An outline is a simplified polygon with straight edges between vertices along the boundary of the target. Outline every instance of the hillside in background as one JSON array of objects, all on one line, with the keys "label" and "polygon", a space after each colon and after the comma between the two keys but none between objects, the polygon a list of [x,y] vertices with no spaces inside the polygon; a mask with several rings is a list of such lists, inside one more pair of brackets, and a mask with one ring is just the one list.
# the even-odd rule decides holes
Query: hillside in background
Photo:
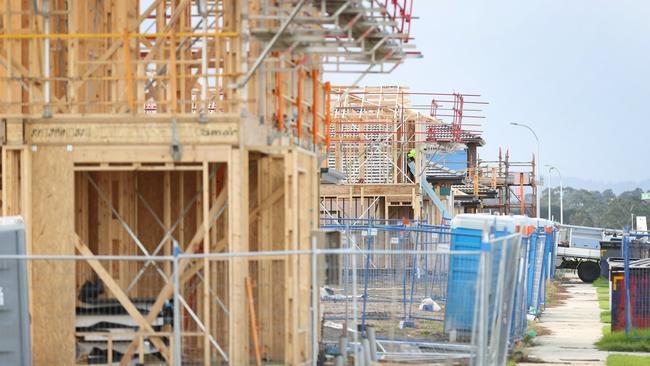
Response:
[{"label": "hillside in background", "polygon": [[[619,194],[626,191],[630,191],[639,188],[646,190],[650,190],[650,179],[639,180],[635,181],[629,180],[616,180],[606,181],[568,176],[570,177],[565,177],[564,182],[565,186],[578,187],[591,191],[604,191],[610,189],[614,194]],[[557,177],[553,177],[551,182],[552,186],[558,186],[558,181]],[[543,179],[547,179],[546,175]]]},{"label": "hillside in background", "polygon": [[[594,191],[564,187],[564,224],[600,227],[618,229],[629,228],[632,220],[631,215],[640,216],[647,216],[650,220],[650,201],[641,200],[642,189],[638,188],[631,191],[626,191],[617,195],[610,189],[602,191]],[[552,191],[551,214],[557,222],[560,218],[560,190],[556,186]],[[546,218],[548,214],[548,190],[545,189],[541,197],[541,216]]]}]

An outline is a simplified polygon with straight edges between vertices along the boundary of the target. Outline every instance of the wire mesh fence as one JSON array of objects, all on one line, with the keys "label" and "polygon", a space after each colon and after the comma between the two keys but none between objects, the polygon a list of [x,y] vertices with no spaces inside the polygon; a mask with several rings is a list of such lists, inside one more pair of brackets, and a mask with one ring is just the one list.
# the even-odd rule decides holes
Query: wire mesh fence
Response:
[{"label": "wire mesh fence", "polygon": [[622,238],[622,252],[623,258],[612,258],[608,259],[609,269],[610,293],[611,325],[612,331],[624,331],[627,337],[637,337],[637,331],[650,329],[650,259],[645,258],[643,247],[648,247],[648,240],[650,234],[644,233],[625,233]]},{"label": "wire mesh fence", "polygon": [[[186,365],[203,364],[208,358],[212,364],[232,364],[233,352],[244,352],[266,364],[291,363],[296,360],[309,363],[325,359],[350,363],[366,358],[397,362],[409,361],[435,363],[451,359],[460,364],[492,365],[503,364],[512,341],[522,336],[526,321],[528,287],[530,240],[518,234],[497,237],[486,235],[477,238],[481,244],[476,250],[452,250],[454,237],[449,228],[414,225],[346,225],[336,228],[341,234],[341,248],[292,251],[196,254],[151,257],[86,255],[78,256],[0,256],[0,267],[24,266],[37,293],[31,300],[31,307],[44,314],[31,318],[34,328],[50,322],[73,339],[78,364],[126,364],[130,363]],[[42,284],[55,276],[71,280],[68,291],[59,285],[49,292]]]}]

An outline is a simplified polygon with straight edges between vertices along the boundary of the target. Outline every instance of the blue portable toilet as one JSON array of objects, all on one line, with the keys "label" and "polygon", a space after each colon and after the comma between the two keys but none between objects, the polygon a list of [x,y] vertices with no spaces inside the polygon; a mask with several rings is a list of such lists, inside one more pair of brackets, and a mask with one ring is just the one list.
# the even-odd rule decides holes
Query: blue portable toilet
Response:
[{"label": "blue portable toilet", "polygon": [[[471,332],[473,323],[479,262],[479,254],[453,254],[450,260],[444,328],[446,333],[454,331],[461,333]],[[498,216],[483,214],[459,214],[451,221],[451,251],[480,251],[484,232],[497,238],[512,234],[515,230],[515,223],[512,218],[505,216]],[[500,258],[498,246],[493,258],[491,274],[493,278],[498,274],[498,265]]]}]

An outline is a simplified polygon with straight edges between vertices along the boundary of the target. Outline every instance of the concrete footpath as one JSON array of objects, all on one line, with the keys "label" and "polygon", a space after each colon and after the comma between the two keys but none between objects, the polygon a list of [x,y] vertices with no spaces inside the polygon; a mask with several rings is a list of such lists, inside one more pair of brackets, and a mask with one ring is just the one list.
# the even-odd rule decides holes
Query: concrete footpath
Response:
[{"label": "concrete footpath", "polygon": [[561,305],[546,309],[540,319],[540,325],[550,331],[549,335],[539,336],[534,341],[534,345],[528,348],[529,362],[518,363],[518,365],[537,365],[541,363],[549,365],[605,365],[608,352],[598,351],[593,344],[601,338],[603,325],[600,321],[600,310],[598,306],[596,289],[593,285],[583,283],[575,275],[567,274],[566,281],[562,284],[566,292],[566,298]]}]

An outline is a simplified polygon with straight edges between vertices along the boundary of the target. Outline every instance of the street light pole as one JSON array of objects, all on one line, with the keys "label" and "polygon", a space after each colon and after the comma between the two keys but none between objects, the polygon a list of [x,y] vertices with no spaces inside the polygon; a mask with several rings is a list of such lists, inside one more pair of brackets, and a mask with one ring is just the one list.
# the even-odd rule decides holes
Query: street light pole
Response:
[{"label": "street light pole", "polygon": [[[540,169],[541,165],[540,152],[540,142],[538,137],[533,129],[529,125],[519,123],[511,122],[510,125],[521,127],[528,129],[534,136],[537,143],[537,153],[536,160],[537,158],[536,165],[537,169],[536,170],[536,187],[541,181],[541,176]],[[540,218],[540,197],[539,190],[537,190],[536,195],[536,218]]]},{"label": "street light pole", "polygon": [[547,188],[548,194],[548,221],[551,221],[551,169],[549,166],[548,171],[548,190]]},{"label": "street light pole", "polygon": [[[555,170],[557,172],[560,179],[560,224],[563,224],[563,182],[561,173],[557,167],[548,164],[545,166],[549,167],[549,180],[550,178],[550,172],[551,170]],[[549,186],[550,184],[550,179],[549,181]],[[550,208],[550,203],[549,206]]]}]

